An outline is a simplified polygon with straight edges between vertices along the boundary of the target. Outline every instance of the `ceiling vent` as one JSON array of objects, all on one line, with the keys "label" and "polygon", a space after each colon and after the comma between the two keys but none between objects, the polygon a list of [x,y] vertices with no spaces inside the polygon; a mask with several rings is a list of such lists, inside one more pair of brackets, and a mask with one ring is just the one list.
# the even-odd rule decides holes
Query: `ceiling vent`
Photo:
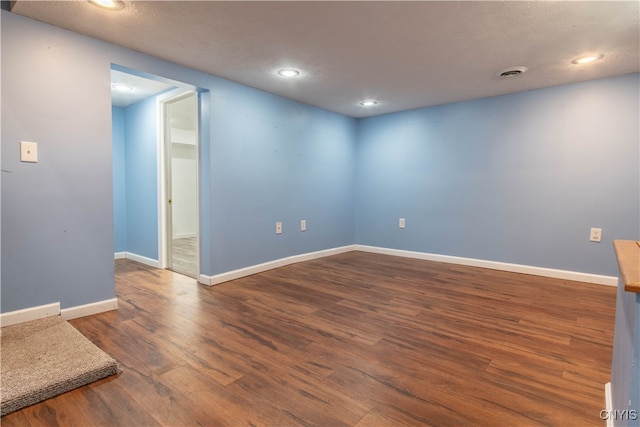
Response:
[{"label": "ceiling vent", "polygon": [[512,78],[518,76],[522,74],[528,70],[526,67],[511,67],[503,70],[499,71],[496,75],[502,78]]}]

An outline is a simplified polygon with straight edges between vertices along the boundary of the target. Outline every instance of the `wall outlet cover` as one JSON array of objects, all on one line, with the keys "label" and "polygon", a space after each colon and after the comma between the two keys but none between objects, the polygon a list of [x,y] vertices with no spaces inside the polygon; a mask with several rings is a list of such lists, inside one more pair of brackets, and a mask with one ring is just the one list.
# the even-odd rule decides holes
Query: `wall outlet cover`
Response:
[{"label": "wall outlet cover", "polygon": [[20,146],[20,161],[25,162],[37,163],[38,159],[37,158],[37,143],[25,141],[21,141]]}]

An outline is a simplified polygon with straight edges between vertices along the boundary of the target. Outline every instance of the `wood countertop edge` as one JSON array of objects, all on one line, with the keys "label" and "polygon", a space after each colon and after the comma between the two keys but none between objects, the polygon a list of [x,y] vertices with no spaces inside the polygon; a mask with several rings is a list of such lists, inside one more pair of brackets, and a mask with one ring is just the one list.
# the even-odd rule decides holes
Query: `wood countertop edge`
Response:
[{"label": "wood countertop edge", "polygon": [[640,293],[640,242],[628,240],[614,240],[613,243],[623,284],[626,291],[631,292]]}]

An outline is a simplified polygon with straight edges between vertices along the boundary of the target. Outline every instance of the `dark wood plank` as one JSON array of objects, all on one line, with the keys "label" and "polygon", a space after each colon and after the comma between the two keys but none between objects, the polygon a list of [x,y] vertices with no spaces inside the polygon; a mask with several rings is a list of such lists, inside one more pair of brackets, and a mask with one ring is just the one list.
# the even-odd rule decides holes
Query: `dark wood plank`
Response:
[{"label": "dark wood plank", "polygon": [[604,404],[603,389],[610,375],[615,303],[615,288],[520,274],[357,252],[353,252],[284,267],[208,288],[187,277],[124,260],[116,261],[116,287],[119,310],[71,321],[74,326],[119,361],[122,373],[1,418],[4,426],[71,425],[277,425],[386,426],[409,425],[476,425],[499,426],[525,425],[602,426],[599,414]]}]

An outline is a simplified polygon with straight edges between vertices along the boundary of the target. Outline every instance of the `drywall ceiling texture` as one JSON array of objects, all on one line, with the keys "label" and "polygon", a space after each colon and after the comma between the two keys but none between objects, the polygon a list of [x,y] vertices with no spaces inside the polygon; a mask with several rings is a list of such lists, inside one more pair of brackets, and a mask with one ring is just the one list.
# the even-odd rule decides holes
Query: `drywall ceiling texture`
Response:
[{"label": "drywall ceiling texture", "polygon": [[[125,2],[125,8],[118,12],[102,10],[86,2],[29,1],[19,0],[11,11],[211,74],[352,117],[361,117],[528,90],[640,71],[640,46],[639,1],[606,2],[318,2]],[[497,77],[495,72],[511,66],[525,66],[530,70],[517,78],[506,79]],[[573,59],[589,53],[605,54],[603,60],[589,66],[572,64]],[[283,67],[300,68],[302,75],[292,81],[279,78],[276,71]],[[373,108],[367,109],[358,104],[363,98],[375,98],[381,102]]]}]

